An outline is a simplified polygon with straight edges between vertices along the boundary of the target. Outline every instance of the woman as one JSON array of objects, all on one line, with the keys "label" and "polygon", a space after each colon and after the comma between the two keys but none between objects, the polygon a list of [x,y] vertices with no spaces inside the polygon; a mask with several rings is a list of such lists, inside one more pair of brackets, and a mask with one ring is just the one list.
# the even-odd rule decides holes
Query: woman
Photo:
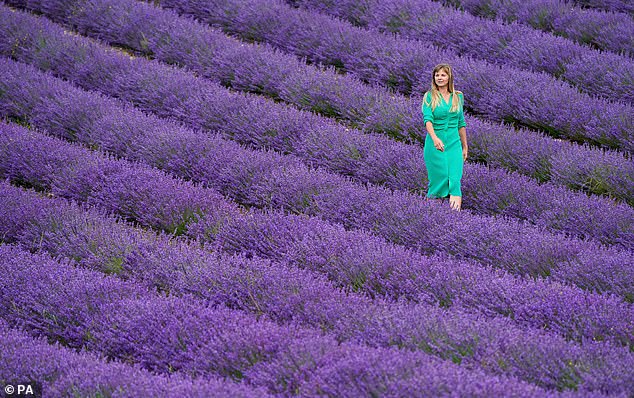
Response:
[{"label": "woman", "polygon": [[464,99],[462,92],[454,90],[454,81],[451,68],[448,64],[440,64],[433,69],[431,90],[426,92],[423,99],[422,110],[427,134],[424,147],[424,155],[429,181],[427,198],[449,198],[450,207],[455,210],[460,210],[462,202],[461,181],[463,170],[463,164],[468,155],[468,148],[466,134],[466,126],[463,110]]}]

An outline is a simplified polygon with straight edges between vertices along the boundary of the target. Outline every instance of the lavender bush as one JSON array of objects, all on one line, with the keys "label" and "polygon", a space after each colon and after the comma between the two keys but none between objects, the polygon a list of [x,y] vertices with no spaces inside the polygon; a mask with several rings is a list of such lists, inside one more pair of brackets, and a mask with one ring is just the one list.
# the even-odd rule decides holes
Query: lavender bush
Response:
[{"label": "lavender bush", "polygon": [[[68,347],[56,349],[103,362],[100,357],[153,378],[157,385],[126,388],[127,381],[98,366],[92,374],[72,367],[51,376],[46,360],[40,365],[48,385],[79,395],[168,395],[219,396],[271,394],[278,396],[480,396],[630,396],[634,377],[632,284],[631,208],[602,198],[581,196],[507,172],[476,165],[467,178],[472,202],[484,204],[458,213],[409,193],[425,184],[420,149],[358,131],[384,133],[400,138],[420,138],[416,98],[406,98],[328,67],[312,66],[267,45],[243,44],[165,10],[129,1],[78,0],[71,15],[65,2],[33,3],[119,48],[105,47],[39,18],[0,5],[0,53],[34,66],[0,58],[0,113],[16,124],[0,124],[0,185],[0,341],[10,326]],[[562,183],[628,201],[633,164],[628,153],[607,152],[469,118],[473,158]],[[241,91],[263,95],[322,114],[318,116],[248,94],[234,94],[205,78]],[[20,381],[23,364],[13,359],[3,367],[13,383]],[[560,194],[579,202],[584,211],[556,198],[545,200],[530,197]],[[139,55],[186,67],[188,72],[140,59]],[[538,150],[528,155],[513,133]],[[618,246],[605,247],[594,238]]]},{"label": "lavender bush", "polygon": [[[262,147],[272,147],[284,152],[296,153],[309,162],[369,182],[386,184],[397,189],[417,189],[424,185],[425,174],[421,152],[411,147],[397,145],[377,137],[364,136],[353,130],[279,106],[249,98],[229,94],[225,91],[171,71],[164,71],[161,80],[168,81],[167,76],[181,80],[178,84],[168,86],[172,91],[168,95],[177,101],[164,105],[161,93],[159,98],[142,80],[135,91],[128,90],[129,83],[119,81],[114,88],[95,84],[92,78],[80,82],[85,86],[130,99],[148,110],[178,118],[197,128],[218,129],[238,141]],[[618,154],[608,154],[546,139],[526,131],[521,132],[524,142],[518,142],[518,137],[507,129],[484,124],[469,117],[472,157],[497,165],[518,170],[541,179],[550,179],[550,161],[565,161],[566,175],[556,174],[572,187],[633,201],[627,192],[634,192],[634,180],[628,177],[634,174],[634,165]],[[399,119],[409,118],[407,131],[419,131],[422,127],[416,112],[412,112],[377,91],[368,92],[356,83],[336,90],[336,95],[327,101],[329,109],[341,109],[342,114],[352,115],[378,113],[378,123],[364,124],[363,129],[397,132],[401,130]],[[6,18],[17,22],[7,27],[6,32],[20,32],[6,38],[7,42],[22,41],[31,34],[20,30],[26,25],[15,20],[20,14],[10,13]],[[137,66],[114,64],[105,59],[103,69],[138,75],[141,80],[146,74]],[[314,95],[318,103],[324,99],[324,92],[319,87],[335,86],[346,78],[329,79],[328,74],[317,74],[327,80],[314,82],[317,87]],[[83,64],[70,65],[71,73],[65,72],[63,65],[50,65],[50,58],[46,57],[44,68],[54,67],[57,72],[67,76],[78,68],[94,68]],[[376,112],[366,107],[360,107],[354,96],[361,97],[378,98]],[[273,59],[275,54],[261,54],[254,59],[240,59],[234,65],[262,64],[263,59]],[[255,87],[266,85],[278,75],[287,75],[289,68],[274,69]],[[187,93],[198,90],[200,84],[214,93],[203,98],[192,99]],[[179,99],[189,102],[192,101],[202,105],[181,107],[175,112]],[[575,163],[567,162],[570,152],[586,156],[575,156]],[[57,51],[57,45],[47,45],[47,52]],[[215,69],[225,77],[226,65]],[[20,57],[15,50],[11,50],[12,57],[27,58],[27,53]],[[221,36],[222,43],[237,44]],[[524,151],[524,145],[533,147],[536,151]],[[218,54],[197,60],[219,58]],[[350,108],[340,107],[348,103],[355,104]],[[49,37],[45,42],[55,42],[56,38]],[[205,67],[199,67],[199,71],[206,75]],[[306,95],[307,87],[297,91]],[[235,123],[243,119],[250,124]],[[74,51],[67,47],[67,43],[63,52]],[[346,98],[338,98],[345,93],[349,93]],[[25,44],[21,44],[21,51],[25,51]],[[38,52],[45,50],[38,44]],[[575,180],[564,177],[573,175]]]},{"label": "lavender bush", "polygon": [[[432,1],[418,2],[403,0],[365,2],[362,8],[364,15],[353,11],[350,17],[346,10],[359,8],[356,1],[340,2],[334,7],[329,7],[317,0],[300,3],[377,30],[394,32],[430,43],[458,54],[537,72],[545,72],[568,81],[582,91],[595,95],[628,102],[633,102],[634,78],[634,61],[627,57],[597,51],[520,25],[506,26],[447,9]],[[37,10],[45,3],[48,17],[71,25],[84,34],[96,35],[113,43],[175,62],[181,63],[184,55],[188,60],[210,56],[209,52],[217,52],[220,45],[198,46],[195,51],[188,50],[188,42],[192,43],[191,31],[200,30],[198,26],[184,24],[173,16],[128,0],[107,0],[99,2],[79,0],[57,0],[57,4],[48,1],[37,6],[37,2],[32,0],[11,0],[10,3]],[[191,13],[200,5],[188,1],[168,0],[162,5]],[[80,12],[73,5],[73,1],[83,5]],[[286,78],[290,81],[296,81],[297,77],[291,75]],[[179,49],[169,49],[179,42]],[[426,18],[415,18],[426,14]],[[166,39],[166,29],[170,40]],[[445,32],[441,36],[435,32]]]},{"label": "lavender bush", "polygon": [[[558,280],[570,281],[590,290],[617,292],[630,300],[632,279],[628,276],[633,252],[604,248],[591,242],[584,242],[545,232],[533,227],[498,218],[481,217],[463,212],[459,214],[434,206],[418,197],[373,186],[360,187],[339,176],[307,168],[289,158],[284,166],[273,157],[249,153],[244,157],[237,157],[235,151],[225,158],[207,157],[207,165],[199,170],[206,172],[190,177],[195,181],[200,181],[221,190],[249,206],[281,208],[291,212],[312,215],[353,228],[366,228],[393,242],[419,248],[425,252],[443,252],[508,269],[512,272],[537,276],[551,276]],[[86,173],[67,173],[61,172],[68,163],[62,156],[48,156],[57,150],[47,149],[44,143],[56,148],[62,144],[58,141],[42,139],[36,145],[34,137],[12,129],[4,137],[0,169],[6,176],[49,184],[59,194],[80,200],[94,202],[113,210],[126,209],[128,199],[134,197],[127,191],[144,182],[146,177],[138,178],[134,183],[116,182],[121,189],[113,192],[125,199],[109,198],[109,192],[92,183],[94,179],[103,179],[101,169],[109,170],[99,162],[76,161],[85,164]],[[118,164],[110,174],[133,175]],[[43,161],[37,155],[49,158],[46,168],[39,164]],[[521,245],[515,244],[514,237],[525,242]],[[61,163],[56,168],[49,165],[55,161]],[[134,212],[125,211],[126,216],[134,216]],[[615,271],[621,274],[620,278],[613,277]],[[74,151],[81,158],[87,155]]]},{"label": "lavender bush", "polygon": [[474,15],[509,23],[516,21],[544,31],[548,31],[583,44],[587,44],[600,49],[634,56],[634,39],[628,33],[634,31],[634,20],[624,13],[610,12],[572,7],[569,1],[559,0],[515,1],[485,0],[442,0],[443,4],[465,10]]}]

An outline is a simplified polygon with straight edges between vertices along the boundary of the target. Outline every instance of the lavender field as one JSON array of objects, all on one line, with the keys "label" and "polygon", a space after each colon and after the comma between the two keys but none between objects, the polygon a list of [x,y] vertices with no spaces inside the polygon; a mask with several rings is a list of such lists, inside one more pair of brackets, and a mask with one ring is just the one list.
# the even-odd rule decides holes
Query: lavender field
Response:
[{"label": "lavender field", "polygon": [[[634,9],[628,0],[0,0],[0,388],[10,397],[8,386],[28,385],[46,397],[634,397]],[[425,130],[420,106],[435,64],[451,63],[459,90],[464,91],[469,155],[462,182],[463,210],[456,213],[445,203],[425,200],[427,173],[423,156]]]}]

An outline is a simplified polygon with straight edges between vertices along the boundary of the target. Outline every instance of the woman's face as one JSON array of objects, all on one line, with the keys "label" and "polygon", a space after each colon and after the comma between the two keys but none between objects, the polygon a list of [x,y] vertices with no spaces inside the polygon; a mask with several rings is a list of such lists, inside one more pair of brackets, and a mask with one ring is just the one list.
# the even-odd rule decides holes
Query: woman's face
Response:
[{"label": "woman's face", "polygon": [[447,72],[445,70],[441,69],[434,74],[434,79],[436,84],[439,88],[444,87],[446,87],[449,81],[449,76]]}]

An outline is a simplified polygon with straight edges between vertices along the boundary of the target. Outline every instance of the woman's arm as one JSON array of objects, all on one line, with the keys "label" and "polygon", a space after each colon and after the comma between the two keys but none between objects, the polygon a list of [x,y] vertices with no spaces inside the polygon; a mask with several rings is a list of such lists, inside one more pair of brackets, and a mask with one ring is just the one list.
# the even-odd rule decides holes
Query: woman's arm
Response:
[{"label": "woman's arm", "polygon": [[463,159],[465,162],[468,156],[468,147],[466,131],[466,128],[467,127],[463,126],[458,129],[458,130],[462,146],[463,155]]},{"label": "woman's arm", "polygon": [[444,143],[439,139],[435,133],[433,125],[434,119],[433,113],[431,107],[431,93],[427,92],[423,97],[422,112],[423,113],[425,126],[427,133],[431,138],[434,144],[434,147],[440,151],[444,151]]},{"label": "woman's arm", "polygon": [[462,92],[458,91],[459,101],[460,99],[460,105],[458,125],[458,130],[462,146],[463,156],[463,160],[466,161],[468,154],[468,147],[466,129],[466,123],[464,117],[464,96]]},{"label": "woman's arm", "polygon": [[430,120],[425,123],[426,130],[427,132],[430,136],[431,137],[435,147],[440,151],[444,151],[444,143],[439,139],[435,133],[433,126],[433,124]]}]

